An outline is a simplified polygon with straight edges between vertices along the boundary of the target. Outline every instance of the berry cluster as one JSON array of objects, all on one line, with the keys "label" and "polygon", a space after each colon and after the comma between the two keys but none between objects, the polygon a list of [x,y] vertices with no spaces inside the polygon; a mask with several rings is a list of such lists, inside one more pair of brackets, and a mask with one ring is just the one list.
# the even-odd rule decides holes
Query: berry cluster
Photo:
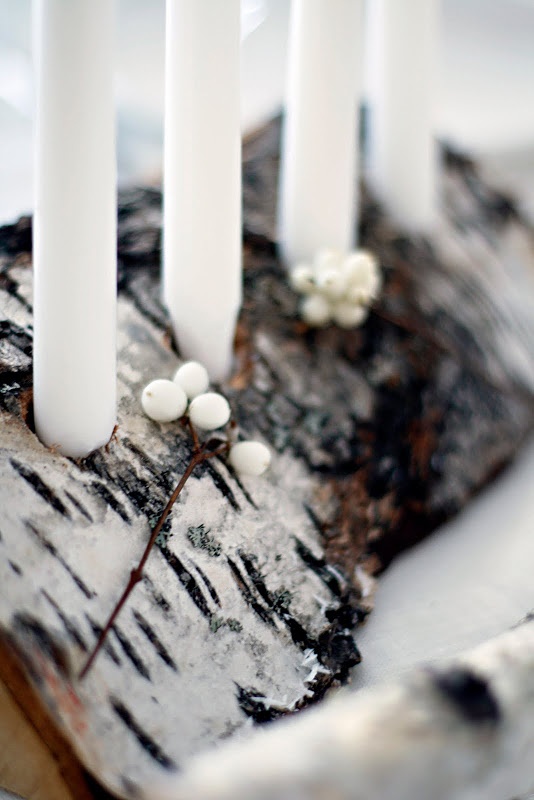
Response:
[{"label": "berry cluster", "polygon": [[[207,431],[212,431],[227,425],[231,417],[231,410],[227,399],[220,393],[208,391],[209,383],[209,375],[204,366],[194,361],[187,361],[177,371],[173,380],[159,379],[153,381],[144,388],[141,399],[142,407],[146,415],[155,421],[165,423],[186,417],[194,427]],[[238,473],[254,476],[259,476],[269,467],[271,458],[270,450],[262,443],[255,441],[243,441],[232,444],[228,442],[228,461]]]},{"label": "berry cluster", "polygon": [[332,322],[343,328],[349,329],[361,325],[367,318],[369,305],[377,298],[381,288],[382,280],[377,259],[368,250],[359,250],[346,254],[331,250],[322,250],[317,255],[311,265],[303,264],[294,267],[290,273],[290,281],[293,289],[303,296],[300,306],[300,312],[303,319],[308,325],[315,327],[323,327]]}]

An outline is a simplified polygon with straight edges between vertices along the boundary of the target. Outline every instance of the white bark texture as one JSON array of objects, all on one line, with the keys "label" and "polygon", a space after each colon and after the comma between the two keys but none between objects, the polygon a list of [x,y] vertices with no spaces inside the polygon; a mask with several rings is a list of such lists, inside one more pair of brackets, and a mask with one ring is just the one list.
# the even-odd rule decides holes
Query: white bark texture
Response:
[{"label": "white bark texture", "polygon": [[448,664],[415,671],[397,683],[355,693],[345,689],[319,707],[255,733],[245,742],[229,744],[193,760],[185,777],[158,787],[149,796],[154,800],[325,800],[504,800],[534,789],[532,750],[534,746],[534,623],[530,621]]},{"label": "white bark texture", "polygon": [[[76,676],[142,551],[152,526],[189,461],[192,443],[178,424],[157,425],[142,415],[138,398],[147,381],[172,375],[179,362],[166,333],[167,320],[159,302],[160,193],[151,189],[125,192],[119,210],[119,429],[109,446],[76,463],[43,446],[31,430],[31,245],[28,219],[0,231],[0,509],[0,623],[3,641],[19,657],[42,705],[84,765],[107,789],[124,798],[149,797],[164,775],[180,769],[186,777],[191,757],[231,737],[246,740],[253,725],[271,721],[322,699],[328,689],[346,682],[359,657],[353,631],[368,611],[370,574],[458,510],[515,454],[531,427],[534,384],[534,329],[531,230],[509,200],[486,186],[470,163],[448,152],[444,172],[446,207],[441,233],[434,244],[398,235],[371,201],[366,200],[360,240],[377,251],[385,270],[385,291],[365,326],[357,331],[306,331],[296,317],[297,300],[275,255],[273,237],[278,131],[276,124],[257,136],[245,149],[245,298],[237,345],[238,369],[234,380],[224,387],[243,435],[264,440],[274,451],[273,466],[266,478],[239,480],[221,459],[200,467],[189,480],[133,594],[87,681]],[[323,774],[324,760],[302,749],[281,753],[273,731],[273,752],[280,752],[281,762],[266,761],[279,777],[280,796],[304,797],[315,779],[329,791],[327,775],[345,776],[330,786],[347,798],[359,779],[345,761],[364,764],[340,727],[339,750]],[[383,753],[384,762],[416,775],[421,756],[376,727],[376,750],[389,740],[396,753]],[[397,688],[378,704],[376,714],[389,720],[391,702],[403,708],[417,689]],[[224,781],[250,800],[263,795],[261,767],[255,784],[243,762],[243,784]],[[201,788],[191,798],[216,797],[206,783],[183,783]],[[428,678],[417,678],[426,699],[432,697]],[[437,700],[421,708],[431,715],[443,708]],[[325,731],[338,712],[326,707]],[[439,762],[440,736],[431,757]],[[526,627],[517,641],[529,641]]]}]

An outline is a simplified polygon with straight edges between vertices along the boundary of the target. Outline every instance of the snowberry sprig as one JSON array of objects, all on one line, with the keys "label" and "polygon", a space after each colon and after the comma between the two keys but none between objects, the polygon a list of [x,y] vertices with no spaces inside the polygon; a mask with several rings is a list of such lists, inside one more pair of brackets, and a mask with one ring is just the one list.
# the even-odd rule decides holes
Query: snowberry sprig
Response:
[{"label": "snowberry sprig", "polygon": [[213,437],[201,442],[197,430],[214,431],[227,425],[231,418],[231,410],[227,399],[219,393],[207,391],[209,384],[209,377],[205,367],[197,362],[190,361],[183,364],[176,373],[173,380],[159,379],[153,381],[142,391],[141,404],[146,415],[156,422],[165,423],[179,420],[190,430],[193,446],[192,453],[186,469],[152,530],[147,544],[139,562],[131,571],[127,585],[104,626],[80,673],[80,680],[86,676],[103,646],[116,619],[137,583],[141,581],[145,564],[160,532],[187,481],[198,465],[214,457],[226,455],[230,464],[236,472],[246,475],[259,476],[269,467],[271,459],[270,451],[263,443],[253,440],[234,442],[223,435]]},{"label": "snowberry sprig", "polygon": [[[204,366],[197,362],[190,361],[183,364],[176,373],[173,380],[159,379],[152,382],[143,390],[141,402],[146,415],[157,422],[169,422],[182,418],[188,419],[190,425],[205,431],[214,431],[227,425],[231,417],[230,405],[224,396],[218,393],[207,391],[209,384],[209,376]],[[270,450],[260,442],[250,440],[227,444],[228,461],[237,472],[248,475],[259,476],[270,466]]]},{"label": "snowberry sprig", "polygon": [[349,329],[361,325],[367,319],[369,306],[377,299],[382,285],[382,280],[378,262],[375,256],[367,250],[357,250],[347,254],[332,250],[321,250],[311,264],[299,264],[290,271],[290,280],[292,288],[303,296],[300,306],[300,313],[304,321],[312,327],[323,327],[332,322],[343,328]]}]

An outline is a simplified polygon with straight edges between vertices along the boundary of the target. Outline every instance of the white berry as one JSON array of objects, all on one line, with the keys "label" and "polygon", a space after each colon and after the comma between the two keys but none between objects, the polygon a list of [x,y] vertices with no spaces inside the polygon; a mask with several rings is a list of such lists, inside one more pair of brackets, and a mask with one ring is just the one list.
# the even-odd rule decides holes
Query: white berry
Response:
[{"label": "white berry", "polygon": [[347,281],[345,277],[339,269],[329,269],[321,272],[317,282],[318,288],[328,299],[337,300],[343,296],[347,287]]},{"label": "white berry", "polygon": [[205,430],[213,430],[224,425],[229,421],[231,414],[231,410],[227,400],[220,394],[212,392],[208,392],[196,396],[191,402],[189,408],[189,418],[194,425]]},{"label": "white berry", "polygon": [[362,324],[365,320],[367,318],[368,312],[365,307],[342,301],[334,306],[332,310],[332,316],[336,324],[341,327],[348,329],[356,327]]},{"label": "white berry", "polygon": [[296,292],[304,294],[309,294],[317,290],[312,269],[308,266],[303,264],[295,267],[290,273],[290,282],[292,287]]},{"label": "white berry", "polygon": [[237,472],[246,475],[259,476],[265,472],[270,465],[271,459],[271,454],[269,450],[263,443],[255,441],[242,441],[232,446],[229,455],[229,462]]},{"label": "white berry", "polygon": [[331,320],[331,309],[329,301],[321,294],[316,294],[305,297],[302,302],[300,307],[302,319],[311,326],[316,327],[323,327]]},{"label": "white berry", "polygon": [[188,361],[179,367],[174,377],[174,382],[181,386],[190,400],[206,391],[209,385],[209,377],[206,368],[200,363],[193,361]]},{"label": "white berry", "polygon": [[379,278],[378,262],[372,254],[365,250],[361,250],[350,254],[344,261],[342,269],[349,283],[369,288],[375,284]]},{"label": "white berry", "polygon": [[358,284],[351,284],[347,289],[345,295],[345,300],[352,305],[367,305],[372,301],[373,297],[367,287],[364,287]]},{"label": "white berry", "polygon": [[187,398],[184,389],[172,381],[164,379],[158,379],[147,385],[143,391],[141,399],[142,408],[147,416],[156,421],[161,422],[169,422],[180,418],[184,413],[187,407]]}]

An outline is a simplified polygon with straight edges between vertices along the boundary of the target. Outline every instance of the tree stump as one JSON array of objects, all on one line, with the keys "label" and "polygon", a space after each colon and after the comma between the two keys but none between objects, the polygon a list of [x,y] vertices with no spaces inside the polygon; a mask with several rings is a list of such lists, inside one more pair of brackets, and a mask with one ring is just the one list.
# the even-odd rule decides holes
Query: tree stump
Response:
[{"label": "tree stump", "polygon": [[43,447],[32,431],[31,223],[28,218],[0,230],[0,299],[5,312],[0,328],[0,539],[2,658],[0,676],[59,764],[65,791],[77,798],[100,796],[88,773],[119,798],[150,797],[150,787],[171,771],[187,769],[190,757],[230,738],[248,737],[251,727],[291,714],[322,699],[330,688],[346,683],[358,662],[357,627],[371,610],[373,577],[399,552],[425,536],[458,510],[514,456],[532,426],[534,381],[534,304],[531,229],[510,199],[487,186],[472,162],[447,149],[443,154],[443,218],[433,240],[408,238],[395,230],[371,197],[364,198],[360,241],[380,256],[386,288],[363,328],[352,331],[307,329],[296,317],[297,302],[275,253],[274,218],[280,125],[275,121],[246,142],[244,153],[244,206],[245,298],[236,341],[236,373],[224,387],[242,433],[264,440],[274,451],[272,470],[262,479],[239,478],[220,458],[201,465],[189,480],[147,564],[144,578],[123,610],[93,671],[81,682],[76,678],[190,455],[192,442],[178,424],[157,425],[143,416],[138,399],[145,384],[157,377],[170,377],[179,363],[159,297],[161,194],[154,188],[124,190],[119,204],[118,429],[109,445],[76,462]]}]

